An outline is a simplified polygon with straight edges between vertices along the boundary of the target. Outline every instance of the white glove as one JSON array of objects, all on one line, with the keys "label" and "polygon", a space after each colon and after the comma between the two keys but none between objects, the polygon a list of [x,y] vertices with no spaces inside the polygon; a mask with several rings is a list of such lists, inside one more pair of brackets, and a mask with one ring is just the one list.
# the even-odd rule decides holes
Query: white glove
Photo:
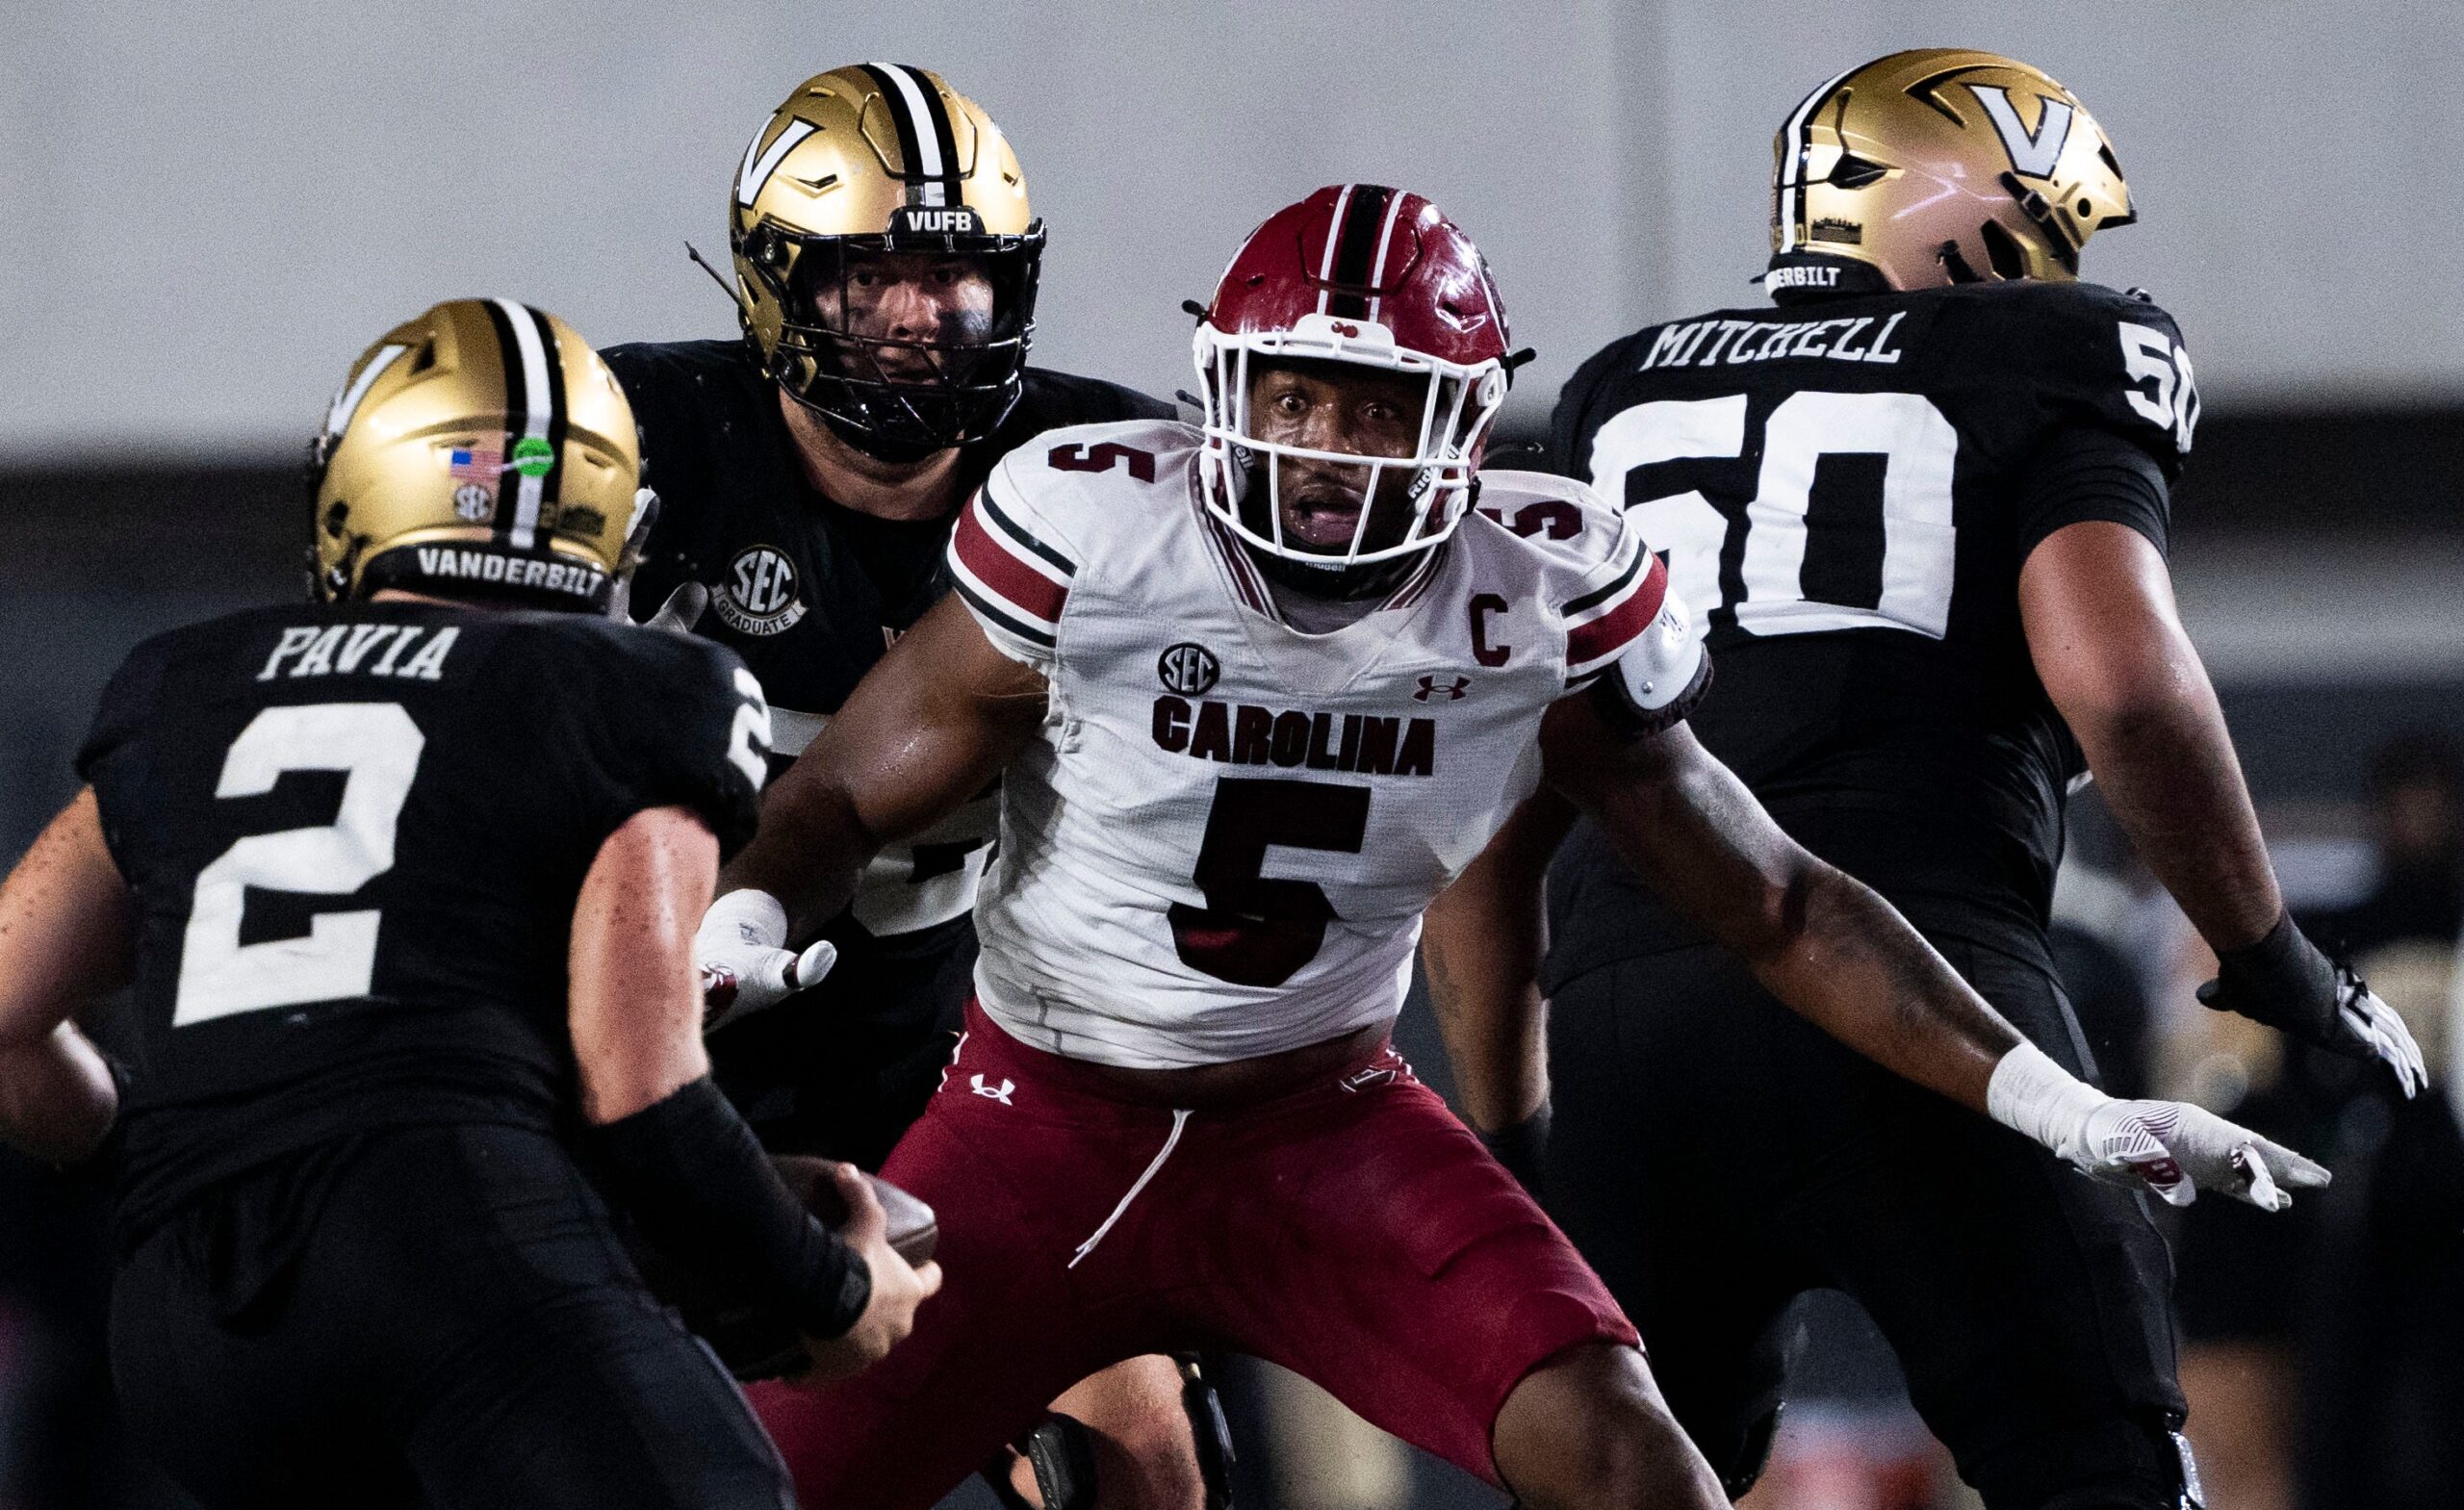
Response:
[{"label": "white glove", "polygon": [[799,954],[784,947],[788,923],[783,905],[767,892],[742,887],[720,896],[708,909],[694,938],[694,957],[701,974],[705,1000],[704,1032],[707,1034],[732,1021],[764,1010],[826,977],[838,956],[834,946],[824,939]]},{"label": "white glove", "polygon": [[2038,1140],[2092,1178],[2147,1189],[2170,1205],[2187,1206],[2201,1189],[2218,1190],[2268,1211],[2280,1211],[2292,1204],[2289,1190],[2323,1188],[2331,1178],[2325,1168],[2281,1145],[2193,1105],[2154,1100],[2117,1100],[2076,1079],[2032,1045],[2022,1043],[1998,1062],[1989,1087],[1989,1110],[1993,1118]]}]

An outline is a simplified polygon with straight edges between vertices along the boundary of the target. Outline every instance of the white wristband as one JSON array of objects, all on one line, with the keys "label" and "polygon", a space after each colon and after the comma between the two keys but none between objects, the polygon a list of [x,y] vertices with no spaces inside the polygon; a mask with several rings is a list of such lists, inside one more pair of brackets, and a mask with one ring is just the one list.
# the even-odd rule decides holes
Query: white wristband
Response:
[{"label": "white wristband", "polygon": [[768,892],[755,888],[737,888],[718,897],[709,907],[697,932],[697,939],[714,936],[772,949],[784,948],[789,921],[782,901]]},{"label": "white wristband", "polygon": [[2112,1098],[2072,1075],[2031,1043],[2022,1041],[1997,1062],[1988,1087],[1988,1114],[2066,1158],[2083,1136],[2088,1116]]}]

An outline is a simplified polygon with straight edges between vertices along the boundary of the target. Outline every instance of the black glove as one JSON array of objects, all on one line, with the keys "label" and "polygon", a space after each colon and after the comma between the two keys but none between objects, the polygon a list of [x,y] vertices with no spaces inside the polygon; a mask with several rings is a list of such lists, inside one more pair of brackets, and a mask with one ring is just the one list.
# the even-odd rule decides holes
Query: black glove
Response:
[{"label": "black glove", "polygon": [[1529,1116],[1492,1132],[1474,1130],[1484,1148],[1537,1199],[1543,1190],[1545,1161],[1552,1117],[1551,1105],[1545,1101]]},{"label": "black glove", "polygon": [[2336,963],[2315,946],[2286,915],[2259,941],[2220,955],[2219,977],[2197,988],[2196,999],[2209,1009],[2230,1011],[2274,1027],[2313,1045],[2348,1057],[2385,1062],[2408,1099],[2427,1084],[2423,1055],[2400,1016],[2348,967]]}]

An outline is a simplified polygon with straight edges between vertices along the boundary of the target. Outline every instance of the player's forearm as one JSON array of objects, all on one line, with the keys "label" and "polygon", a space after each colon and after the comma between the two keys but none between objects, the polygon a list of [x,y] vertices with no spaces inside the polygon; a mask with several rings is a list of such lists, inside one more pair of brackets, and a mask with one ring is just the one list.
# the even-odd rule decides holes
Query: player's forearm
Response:
[{"label": "player's forearm", "polygon": [[14,1149],[48,1163],[78,1163],[102,1145],[121,1102],[102,1054],[66,1021],[41,1038],[0,1047],[0,1129]]},{"label": "player's forearm", "polygon": [[1996,1065],[2022,1037],[1964,981],[1895,909],[1860,882],[1808,856],[1784,909],[1790,921],[1770,943],[1744,955],[1759,981],[1789,1007],[1860,1054],[1901,1076],[1980,1112],[1987,1110],[1987,1088]]},{"label": "player's forearm", "polygon": [[765,798],[756,837],[720,870],[719,895],[741,889],[758,890],[777,898],[787,911],[789,938],[805,939],[845,909],[853,897],[860,871],[885,842],[867,830],[846,789],[801,757]]},{"label": "player's forearm", "polygon": [[61,1022],[48,1034],[35,1039],[0,1045],[0,1134],[13,1146],[31,1157],[57,1164],[72,1164],[88,1158],[103,1142],[117,1113],[117,1093],[103,1055],[70,1023]]},{"label": "player's forearm", "polygon": [[2277,885],[2220,707],[2195,653],[2186,644],[2176,647],[2165,673],[2144,678],[2147,692],[2065,712],[2109,806],[2140,854],[2211,946],[2222,952],[2248,944],[2267,934],[2283,910]]},{"label": "player's forearm", "polygon": [[1494,1131],[1527,1118],[1547,1100],[1546,1005],[1535,979],[1544,940],[1538,895],[1516,902],[1478,887],[1466,894],[1460,881],[1428,910],[1422,946],[1429,994],[1466,1116],[1478,1130]]},{"label": "player's forearm", "polygon": [[1547,1101],[1546,1004],[1536,982],[1546,946],[1545,884],[1548,865],[1576,817],[1573,806],[1546,788],[1522,805],[1494,837],[1487,848],[1432,905],[1424,923],[1423,955],[1431,999],[1466,1114],[1476,1128],[1490,1133],[1527,1120]]}]

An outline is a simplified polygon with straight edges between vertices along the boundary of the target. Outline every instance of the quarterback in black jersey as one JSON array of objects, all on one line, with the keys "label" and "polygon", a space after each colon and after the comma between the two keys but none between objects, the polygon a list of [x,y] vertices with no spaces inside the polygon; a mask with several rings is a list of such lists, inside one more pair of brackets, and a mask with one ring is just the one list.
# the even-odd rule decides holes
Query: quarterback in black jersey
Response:
[{"label": "quarterback in black jersey", "polygon": [[[1666,549],[1672,589],[1701,607],[1719,682],[1692,725],[1794,838],[1884,895],[2052,1062],[2092,1075],[2091,1056],[2054,977],[2044,936],[2068,783],[2092,768],[2120,821],[2224,963],[2200,999],[2389,1066],[2407,1094],[2422,1083],[2421,1057],[2392,1012],[2288,921],[2214,696],[2176,618],[2165,567],[2168,494],[2193,440],[2199,400],[2180,332],[2152,301],[2076,281],[2082,243],[2134,215],[2112,147],[2078,100],[2036,68],[1987,53],[1897,53],[1830,81],[1794,109],[1776,140],[1771,309],[1729,310],[1651,327],[1600,350],[1567,385],[1552,424],[1554,465],[1634,509],[1646,537]],[[1915,1405],[1993,1510],[2175,1509],[2194,1494],[2168,1309],[2170,1263],[2137,1193],[2071,1177],[2032,1148],[1882,1076],[1817,1037],[1638,882],[1591,825],[1575,826],[1548,877],[1547,1057],[1537,1006],[1488,985],[1496,919],[1536,950],[1538,878],[1572,815],[1533,807],[1429,921],[1429,975],[1475,1117],[1544,1177],[1554,1211],[1636,1319],[1675,1411],[1737,1494],[1759,1472],[1785,1383],[1781,1318],[1803,1290],[1837,1287],[1861,1301],[1901,1355]]]},{"label": "quarterback in black jersey", "polygon": [[[859,64],[801,83],[749,143],[730,199],[730,235],[742,340],[620,346],[605,353],[638,416],[661,509],[634,584],[636,613],[707,592],[695,630],[740,654],[773,699],[774,763],[790,762],[893,642],[949,590],[943,556],[959,508],[1004,455],[1048,428],[1172,415],[1171,407],[1118,385],[1026,366],[1043,231],[1009,141],[981,108],[927,69]],[[996,794],[989,791],[947,821],[877,857],[847,910],[788,941],[784,916],[744,916],[741,895],[715,909],[698,958],[724,986],[709,1043],[719,1081],[774,1151],[822,1154],[877,1168],[935,1090],[959,1034],[976,952],[971,908],[996,832]],[[1140,1484],[1170,1482],[1197,1494],[1178,1372],[1152,1359],[1062,1402],[1064,1412],[1095,1427],[1108,1503],[1176,1506],[1181,1491],[1140,1493]],[[1067,1497],[1058,1454],[1038,1490],[1047,1503]]]},{"label": "quarterback in black jersey", "polygon": [[[110,683],[78,761],[87,785],[0,891],[0,1132],[55,1159],[89,1155],[116,1118],[120,1203],[112,1366],[135,1436],[208,1506],[350,1502],[526,1506],[781,1507],[793,1502],[776,1455],[731,1380],[641,1285],[584,1166],[691,1262],[738,1273],[802,1327],[823,1376],[854,1372],[902,1336],[938,1271],[910,1269],[881,1240],[881,1211],[851,1169],[838,1181],[855,1209],[844,1241],[807,1214],[706,1076],[690,936],[722,857],[753,833],[768,728],[759,683],[723,648],[606,618],[644,513],[634,421],[607,368],[563,322],[508,300],[440,304],[370,347],[333,405],[314,459],[315,603],[245,611],[156,637],[134,651]],[[135,1037],[116,1073],[66,1018],[123,981],[132,986]]]}]

